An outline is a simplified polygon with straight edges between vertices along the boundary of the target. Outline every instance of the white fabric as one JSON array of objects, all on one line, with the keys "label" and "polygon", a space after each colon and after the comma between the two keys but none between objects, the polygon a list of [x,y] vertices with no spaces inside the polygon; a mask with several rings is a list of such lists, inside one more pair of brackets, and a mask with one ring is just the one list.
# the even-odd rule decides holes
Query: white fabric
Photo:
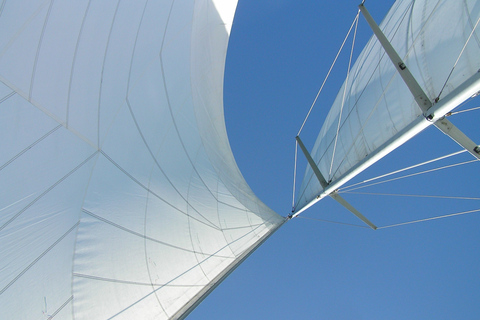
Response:
[{"label": "white fabric", "polygon": [[[353,66],[347,83],[344,83],[321,129],[311,154],[327,181],[336,181],[397,133],[423,114],[410,92],[376,38],[372,37]],[[474,0],[457,1],[439,0],[399,0],[393,6],[381,24],[381,28],[422,88],[432,102],[438,96],[466,42],[480,16],[480,1]],[[440,99],[473,75],[480,69],[480,31],[477,27],[447,84]],[[320,194],[322,189],[311,168],[307,167],[297,200],[296,211],[308,204]],[[342,117],[334,154],[335,140],[340,114]],[[346,85],[345,103],[342,111],[342,97]]]},{"label": "white fabric", "polygon": [[212,282],[282,222],[283,218],[273,212],[255,197],[238,170],[228,143],[223,114],[223,74],[228,38],[237,0],[81,1],[14,0],[4,2],[0,11],[0,230],[0,307],[2,319],[162,319],[181,316],[185,305],[200,298]]}]

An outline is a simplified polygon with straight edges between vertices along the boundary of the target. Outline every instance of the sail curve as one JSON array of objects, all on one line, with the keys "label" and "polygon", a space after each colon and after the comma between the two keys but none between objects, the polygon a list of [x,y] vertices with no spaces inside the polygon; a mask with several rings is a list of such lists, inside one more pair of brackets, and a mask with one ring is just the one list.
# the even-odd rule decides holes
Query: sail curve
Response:
[{"label": "sail curve", "polygon": [[0,178],[0,310],[6,319],[174,319],[184,317],[223,277],[284,222],[284,218],[273,212],[255,196],[244,180],[235,162],[228,142],[223,115],[223,73],[229,35],[237,0],[153,1],[83,1],[67,2],[39,1],[6,1],[0,11]]}]

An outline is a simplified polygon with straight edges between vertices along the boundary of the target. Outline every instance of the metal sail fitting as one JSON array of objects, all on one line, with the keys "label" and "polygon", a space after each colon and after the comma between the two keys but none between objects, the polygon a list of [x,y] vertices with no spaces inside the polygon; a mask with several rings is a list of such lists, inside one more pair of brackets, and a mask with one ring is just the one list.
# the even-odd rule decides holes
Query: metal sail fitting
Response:
[{"label": "metal sail fitting", "polygon": [[[352,213],[375,231],[378,227],[375,225],[364,216],[342,197],[337,193],[338,189],[329,194],[329,196],[340,204]],[[315,162],[301,140],[299,136],[297,136],[296,139],[309,164],[314,172],[320,184],[324,190],[327,188],[331,181],[331,179],[328,183],[321,173]],[[299,213],[296,214],[291,217],[296,217]],[[318,194],[317,199],[321,198]]]},{"label": "metal sail fitting", "polygon": [[359,6],[359,8],[378,40],[393,63],[403,80],[414,97],[418,105],[425,114],[432,105],[432,103],[409,70],[403,60],[398,54],[372,17],[362,2]]}]

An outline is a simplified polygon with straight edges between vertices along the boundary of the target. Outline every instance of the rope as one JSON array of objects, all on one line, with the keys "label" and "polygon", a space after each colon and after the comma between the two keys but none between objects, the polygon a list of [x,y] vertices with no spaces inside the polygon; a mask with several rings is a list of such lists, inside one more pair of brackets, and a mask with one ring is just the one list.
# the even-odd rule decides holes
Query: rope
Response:
[{"label": "rope", "polygon": [[410,224],[422,222],[439,219],[444,218],[461,215],[470,213],[479,212],[480,212],[480,209],[476,209],[474,210],[467,211],[451,214],[445,215],[429,218],[412,221],[396,224],[380,227],[377,228],[378,231],[378,229],[382,229],[400,226]]},{"label": "rope", "polygon": [[351,69],[351,65],[353,54],[356,37],[357,30],[360,11],[361,10],[359,10],[355,19],[355,28],[350,55],[347,73],[344,90],[342,98],[342,104],[340,110],[340,111],[335,139],[330,167],[329,174],[329,178],[331,178],[331,174],[333,166],[335,155],[338,138],[341,122],[342,115],[343,111],[347,88],[347,86]]},{"label": "rope", "polygon": [[356,20],[358,20],[358,12],[357,15],[352,23],[346,36],[339,50],[338,51],[336,56],[324,80],[306,116],[298,133],[297,132],[297,136],[299,136],[304,127],[306,122],[309,117],[312,110],[319,96],[322,91],[325,84],[328,79],[331,72],[339,56],[342,51],[345,44],[351,32],[351,31],[355,24]]},{"label": "rope", "polygon": [[466,152],[466,150],[462,150],[457,152],[456,152],[443,156],[430,160],[411,166],[401,169],[385,174],[369,179],[351,185],[343,188],[342,191],[344,192],[348,192],[350,188],[359,185],[366,183],[386,177],[392,175],[418,167],[444,159],[450,157]]},{"label": "rope", "polygon": [[446,80],[435,101],[437,101],[439,100],[442,93],[447,84],[447,83],[450,78],[460,59],[463,54],[464,51],[476,29],[480,21],[480,17],[477,21],[464,45],[459,55]]}]

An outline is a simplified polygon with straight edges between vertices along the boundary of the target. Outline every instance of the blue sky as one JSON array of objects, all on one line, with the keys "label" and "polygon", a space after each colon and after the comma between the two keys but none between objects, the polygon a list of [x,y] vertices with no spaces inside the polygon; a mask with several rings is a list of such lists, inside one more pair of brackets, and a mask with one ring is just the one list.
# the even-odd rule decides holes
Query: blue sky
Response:
[{"label": "blue sky", "polygon": [[[189,319],[475,319],[480,313],[480,258],[479,237],[480,213],[472,213],[455,217],[373,231],[365,228],[298,218],[288,222],[229,277],[190,315]],[[284,217],[291,211],[295,137],[346,33],[357,12],[358,0],[333,1],[239,0],[228,51],[225,80],[225,114],[230,142],[239,167],[253,190],[266,204]],[[378,226],[382,226],[480,208],[479,200],[467,200],[346,194],[345,198]],[[362,192],[479,197],[478,162],[454,168],[358,190]],[[359,181],[460,150],[456,144],[434,128],[430,128],[357,177]],[[301,136],[307,147],[311,148],[325,116],[346,74],[349,53],[343,53]],[[360,221],[332,200],[326,198],[301,216],[359,225]],[[450,117],[452,121],[479,143],[480,138],[475,120],[480,113],[473,112]],[[370,0],[365,4],[378,23],[384,17],[393,1]],[[362,17],[357,37],[357,55],[372,33]],[[424,169],[472,159],[468,154],[462,154]],[[306,164],[300,154],[298,179],[301,179]],[[478,99],[471,102],[470,106],[478,106]]]}]

